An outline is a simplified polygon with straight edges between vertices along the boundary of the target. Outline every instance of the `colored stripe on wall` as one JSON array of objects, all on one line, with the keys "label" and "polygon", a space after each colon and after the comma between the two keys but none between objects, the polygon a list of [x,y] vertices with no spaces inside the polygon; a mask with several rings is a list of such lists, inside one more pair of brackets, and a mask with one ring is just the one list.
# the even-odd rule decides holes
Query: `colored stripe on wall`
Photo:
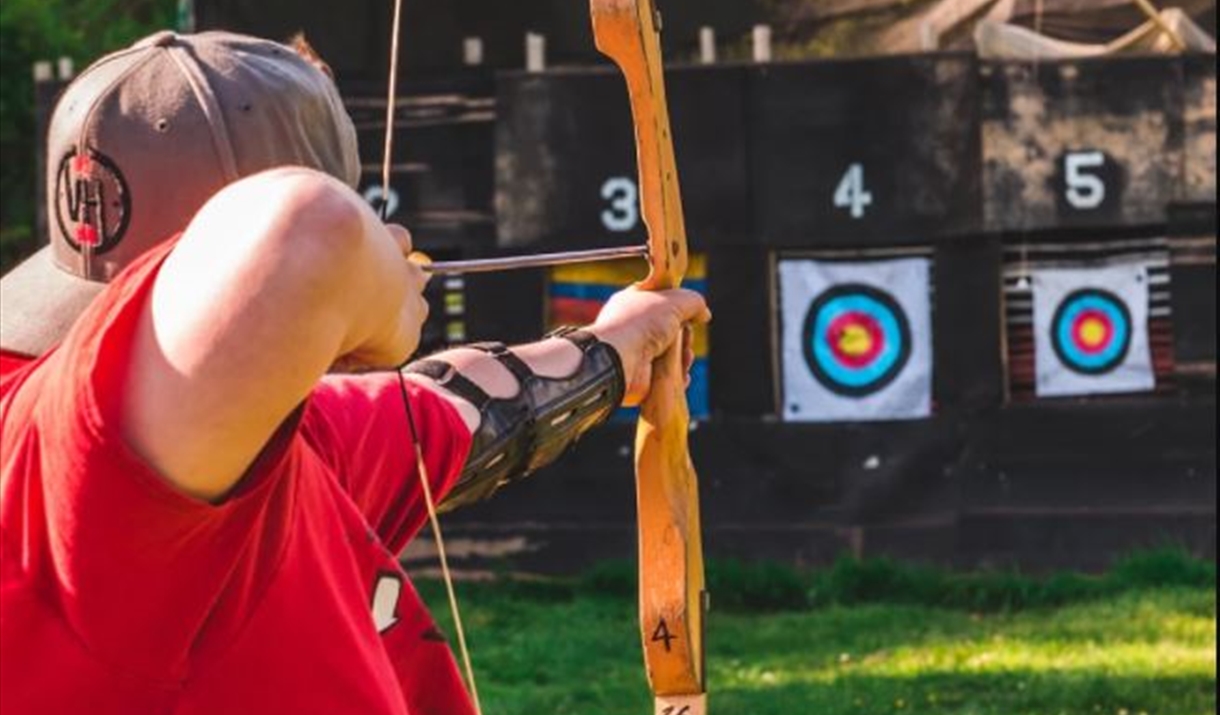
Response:
[{"label": "colored stripe on wall", "polygon": [[[561,266],[551,269],[548,291],[548,329],[554,329],[564,325],[584,325],[594,321],[604,304],[613,294],[645,277],[648,267],[641,262],[632,260],[608,263]],[[706,326],[696,326],[693,337],[693,348],[696,358],[691,370],[691,381],[687,394],[692,419],[704,419],[710,415],[709,390],[708,330]],[[691,255],[683,287],[707,295],[707,288],[705,255]],[[623,409],[616,413],[614,420],[635,420],[639,411]]]}]

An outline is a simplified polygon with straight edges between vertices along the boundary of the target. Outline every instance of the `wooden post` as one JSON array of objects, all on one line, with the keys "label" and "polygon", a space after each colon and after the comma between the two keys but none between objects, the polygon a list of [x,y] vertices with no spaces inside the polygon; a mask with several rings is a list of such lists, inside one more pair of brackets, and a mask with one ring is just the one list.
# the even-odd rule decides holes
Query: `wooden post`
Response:
[{"label": "wooden post", "polygon": [[528,72],[541,72],[545,70],[546,66],[546,39],[544,35],[532,33],[527,33],[526,40],[526,68]]},{"label": "wooden post", "polygon": [[753,58],[755,63],[768,63],[772,61],[772,30],[770,26],[766,25],[756,25],[753,29]]},{"label": "wooden post", "polygon": [[920,44],[920,49],[926,52],[935,51],[939,45],[939,34],[932,20],[928,19],[923,21],[919,26]]},{"label": "wooden post", "polygon": [[1184,53],[1187,49],[1187,45],[1177,31],[1166,23],[1159,10],[1154,6],[1150,0],[1134,0],[1135,3],[1146,16],[1156,25],[1159,30],[1167,36],[1178,51]]},{"label": "wooden post", "polygon": [[706,65],[716,64],[716,40],[715,31],[712,27],[704,26],[699,30],[700,58],[700,63]]},{"label": "wooden post", "polygon": [[34,202],[35,230],[34,245],[39,246],[49,241],[48,220],[46,205],[47,164],[46,149],[46,138],[50,115],[58,89],[58,85],[55,79],[55,65],[50,61],[37,61],[33,66],[34,92],[35,144],[35,191]]},{"label": "wooden post", "polygon": [[184,33],[191,33],[195,32],[196,26],[196,16],[194,0],[178,0],[177,9],[177,31]]},{"label": "wooden post", "polygon": [[71,57],[65,56],[61,56],[57,62],[58,77],[60,81],[65,82],[69,81],[75,76],[74,67],[74,63]]},{"label": "wooden post", "polygon": [[463,61],[466,66],[478,66],[482,64],[484,60],[484,49],[482,39],[478,37],[466,37],[463,42]]}]

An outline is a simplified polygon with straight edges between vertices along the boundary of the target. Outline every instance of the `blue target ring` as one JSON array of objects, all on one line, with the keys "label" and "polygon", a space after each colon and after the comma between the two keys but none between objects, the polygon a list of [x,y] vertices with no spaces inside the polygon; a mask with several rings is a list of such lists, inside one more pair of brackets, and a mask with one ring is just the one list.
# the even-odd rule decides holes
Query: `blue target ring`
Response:
[{"label": "blue target ring", "polygon": [[1080,374],[1095,376],[1111,372],[1124,362],[1130,349],[1132,337],[1132,321],[1129,309],[1116,294],[1102,289],[1088,288],[1075,291],[1066,296],[1057,307],[1050,326],[1051,343],[1058,358],[1066,367]]},{"label": "blue target ring", "polygon": [[802,333],[802,348],[807,365],[817,381],[832,393],[849,397],[863,397],[878,392],[893,382],[909,361],[911,349],[911,333],[908,318],[900,305],[890,294],[870,286],[859,284],[841,284],[820,293],[807,312]]}]

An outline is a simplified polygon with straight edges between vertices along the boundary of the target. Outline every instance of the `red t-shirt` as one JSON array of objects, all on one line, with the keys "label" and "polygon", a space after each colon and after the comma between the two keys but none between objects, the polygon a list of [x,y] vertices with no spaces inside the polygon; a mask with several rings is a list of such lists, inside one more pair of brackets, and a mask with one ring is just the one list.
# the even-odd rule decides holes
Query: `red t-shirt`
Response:
[{"label": "red t-shirt", "polygon": [[[395,558],[427,518],[397,378],[394,374],[327,377],[277,432],[229,498],[215,506],[179,493],[128,448],[116,427],[125,369],[140,310],[168,247],[155,250],[125,271],[82,317],[62,345],[36,361],[6,355],[0,361],[0,709],[4,713],[122,714],[335,713],[436,715],[473,713],[451,652]],[[454,409],[429,391],[407,384],[435,493],[442,496],[455,481],[469,449],[470,433]]]}]

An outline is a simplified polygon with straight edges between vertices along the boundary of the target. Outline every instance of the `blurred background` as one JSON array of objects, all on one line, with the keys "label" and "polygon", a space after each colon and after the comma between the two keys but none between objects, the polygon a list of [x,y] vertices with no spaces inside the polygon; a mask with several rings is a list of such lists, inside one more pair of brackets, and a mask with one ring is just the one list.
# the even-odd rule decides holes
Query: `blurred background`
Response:
[{"label": "blurred background", "polygon": [[[707,294],[717,321],[699,337],[690,400],[713,604],[708,656],[716,712],[1215,713],[1216,115],[1214,0],[1153,4],[1132,0],[665,0],[661,5],[672,117],[693,259],[688,285]],[[620,77],[594,51],[586,3],[576,0],[421,0],[406,3],[392,183],[379,184],[391,5],[268,0],[4,0],[0,13],[4,83],[0,92],[0,255],[5,270],[44,243],[42,128],[58,93],[80,67],[156,28],[229,29],[281,39],[301,30],[332,67],[361,137],[364,197],[407,226],[433,258],[465,258],[642,243],[630,115]],[[630,623],[636,529],[631,463],[634,416],[623,413],[554,466],[489,501],[450,516],[447,531],[474,605],[476,664],[483,644],[493,712],[641,712],[641,675]],[[434,280],[426,349],[485,339],[526,341],[557,325],[587,321],[611,292],[642,274],[630,263]],[[416,574],[429,575],[436,561],[424,536],[403,557]]]}]

